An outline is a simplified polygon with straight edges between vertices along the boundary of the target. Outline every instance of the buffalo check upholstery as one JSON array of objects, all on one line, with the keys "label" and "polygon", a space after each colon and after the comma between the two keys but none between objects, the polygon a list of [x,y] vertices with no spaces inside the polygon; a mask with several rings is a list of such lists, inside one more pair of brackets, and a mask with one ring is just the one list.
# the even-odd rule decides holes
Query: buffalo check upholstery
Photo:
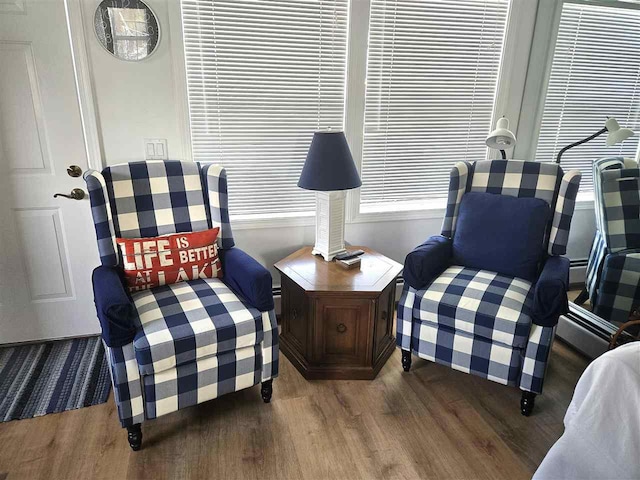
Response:
[{"label": "buffalo check upholstery", "polygon": [[252,346],[207,357],[155,374],[144,376],[144,390],[145,410],[148,419],[152,419],[169,413],[213,399],[225,394],[230,393],[254,386],[261,381],[260,366],[262,361],[260,347]]},{"label": "buffalo check upholstery", "polygon": [[550,206],[553,212],[553,220],[547,236],[547,250],[550,255],[562,255],[566,253],[566,249],[571,218],[572,218],[581,175],[579,171],[563,172],[560,166],[554,163],[548,163],[506,160],[493,160],[472,163],[464,162],[457,163],[452,170],[446,211],[441,234],[450,238],[454,236],[459,207],[463,195],[467,192],[482,192],[519,197],[531,197],[545,200]]},{"label": "buffalo check upholstery", "polygon": [[232,248],[234,243],[229,221],[226,174],[222,167],[214,165],[202,165],[198,162],[162,161],[147,161],[108,166],[101,173],[90,169],[84,176],[88,188],[101,261],[103,265],[116,265],[120,263],[114,238],[132,238],[153,237],[175,233],[199,231],[220,226],[219,248]]},{"label": "buffalo check upholstery", "polygon": [[555,327],[545,327],[533,324],[530,331],[529,340],[525,349],[522,364],[522,369],[519,381],[519,385],[522,390],[529,391],[536,393],[541,393],[547,364],[555,332]]},{"label": "buffalo check upholstery", "polygon": [[635,162],[619,157],[607,157],[596,161],[593,166],[596,213],[596,233],[588,261],[586,286],[594,313],[611,321],[618,322],[626,322],[632,310],[640,305],[640,169]]},{"label": "buffalo check upholstery", "polygon": [[458,332],[463,332],[498,343],[521,348],[527,343],[531,320],[532,294],[531,283],[517,278],[509,277],[492,272],[456,266],[451,266],[432,282],[427,289],[416,292],[417,304],[412,315],[419,321],[447,327]]},{"label": "buffalo check upholstery", "polygon": [[[126,427],[239,390],[277,378],[279,367],[278,329],[274,310],[261,311],[240,294],[225,284],[223,278],[193,280],[132,293],[131,298],[135,311],[135,336],[132,342],[122,346],[110,347],[105,344],[120,422]],[[229,220],[226,171],[221,166],[173,161],[149,161],[110,166],[101,172],[88,171],[84,177],[88,187],[101,262],[104,266],[116,266],[121,264],[114,238],[137,238],[204,230],[219,226],[218,247],[223,250],[233,249],[234,241]]]},{"label": "buffalo check upholstery", "polygon": [[142,391],[143,386],[134,351],[133,344],[131,343],[124,346],[111,348],[105,345],[114,391],[114,397],[118,412],[119,418],[123,427],[143,422],[145,418],[144,403]]},{"label": "buffalo check upholstery", "polygon": [[504,345],[454,329],[425,322],[422,322],[415,327],[413,341],[417,348],[417,355],[421,358],[441,364],[466,373],[471,373],[505,385],[516,386],[521,368],[520,351]]},{"label": "buffalo check upholstery", "polygon": [[[506,385],[515,386],[527,392],[541,393],[547,363],[556,327],[536,325],[535,282],[459,265],[451,264],[419,290],[406,283],[398,305],[397,318],[397,344],[403,350],[411,352],[421,358],[438,363]],[[548,203],[553,213],[547,228],[544,247],[548,256],[562,255],[566,252],[569,230],[580,180],[580,172],[574,171],[564,172],[558,164],[506,160],[458,162],[451,171],[448,201],[441,235],[454,239],[460,204],[466,192],[480,192],[502,195],[539,198]]]},{"label": "buffalo check upholstery", "polygon": [[597,301],[593,306],[594,313],[603,318],[616,322],[623,323],[629,320],[630,313],[640,305],[640,249],[633,249],[611,254],[605,257],[598,287],[598,294]]},{"label": "buffalo check upholstery", "polygon": [[262,313],[244,302],[218,278],[212,279],[201,279],[159,287],[134,293],[132,298],[138,314],[138,328],[133,344],[140,372],[144,375],[162,371],[204,357],[259,344],[263,340]]}]

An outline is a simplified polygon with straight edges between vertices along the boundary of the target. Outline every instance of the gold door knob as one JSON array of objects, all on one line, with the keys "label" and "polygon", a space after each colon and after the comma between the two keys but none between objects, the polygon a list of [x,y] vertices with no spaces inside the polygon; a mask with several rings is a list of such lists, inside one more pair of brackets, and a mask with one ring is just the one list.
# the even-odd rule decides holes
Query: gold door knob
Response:
[{"label": "gold door knob", "polygon": [[62,197],[63,197],[76,200],[82,200],[86,195],[84,191],[82,189],[78,188],[74,188],[69,195],[65,194],[58,193],[54,194],[53,198]]}]

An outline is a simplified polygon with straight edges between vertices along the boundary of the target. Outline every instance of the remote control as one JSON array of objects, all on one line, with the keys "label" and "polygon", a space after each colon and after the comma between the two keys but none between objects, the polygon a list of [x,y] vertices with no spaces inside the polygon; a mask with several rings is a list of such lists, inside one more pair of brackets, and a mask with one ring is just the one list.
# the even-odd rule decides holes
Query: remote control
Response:
[{"label": "remote control", "polygon": [[354,258],[364,254],[365,252],[362,250],[355,250],[353,251],[348,251],[344,253],[336,255],[334,258],[337,260],[346,260]]}]

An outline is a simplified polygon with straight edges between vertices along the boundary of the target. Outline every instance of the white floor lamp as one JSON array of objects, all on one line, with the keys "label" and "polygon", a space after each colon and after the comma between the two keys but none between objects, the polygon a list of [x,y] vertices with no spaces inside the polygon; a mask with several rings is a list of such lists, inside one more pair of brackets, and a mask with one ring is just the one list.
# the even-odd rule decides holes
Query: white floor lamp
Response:
[{"label": "white floor lamp", "polygon": [[327,130],[315,132],[297,185],[304,189],[316,191],[316,239],[313,254],[321,255],[327,261],[331,261],[337,254],[345,252],[344,238],[346,190],[360,187],[362,184],[352,157],[344,132]]}]

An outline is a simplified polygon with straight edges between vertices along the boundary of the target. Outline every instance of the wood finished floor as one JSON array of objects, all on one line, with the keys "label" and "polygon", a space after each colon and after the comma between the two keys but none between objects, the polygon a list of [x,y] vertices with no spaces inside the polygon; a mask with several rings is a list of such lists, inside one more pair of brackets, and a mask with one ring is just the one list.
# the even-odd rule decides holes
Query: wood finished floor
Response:
[{"label": "wood finished floor", "polygon": [[464,478],[509,479],[530,478],[552,443],[563,433],[562,421],[576,382],[589,361],[559,341],[555,341],[543,396],[538,396],[534,413],[529,419],[519,415],[519,391],[414,358],[412,372],[402,373],[397,349],[374,381],[306,381],[283,357],[280,377],[275,381],[272,404],[262,404],[258,386],[143,424],[144,442],[141,452],[132,452],[120,427],[112,398],[106,404],[43,417],[0,424],[0,479],[65,479],[130,478],[285,479]]}]

